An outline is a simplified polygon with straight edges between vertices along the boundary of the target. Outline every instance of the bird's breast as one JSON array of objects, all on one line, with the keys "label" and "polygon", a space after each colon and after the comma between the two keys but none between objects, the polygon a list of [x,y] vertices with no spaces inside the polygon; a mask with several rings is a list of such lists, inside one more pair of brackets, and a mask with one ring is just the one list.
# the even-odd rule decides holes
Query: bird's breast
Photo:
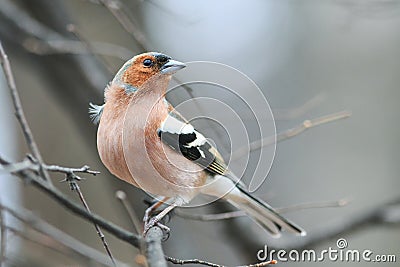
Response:
[{"label": "bird's breast", "polygon": [[107,101],[98,131],[98,148],[101,159],[108,169],[119,178],[139,187],[148,193],[165,196],[173,197],[180,196],[187,202],[199,191],[198,187],[204,184],[207,176],[201,167],[187,159],[173,149],[161,142],[157,132],[162,122],[168,114],[168,107],[163,95],[149,94],[142,98],[139,93],[137,97],[133,96],[125,111],[117,116],[112,111],[112,105]]}]

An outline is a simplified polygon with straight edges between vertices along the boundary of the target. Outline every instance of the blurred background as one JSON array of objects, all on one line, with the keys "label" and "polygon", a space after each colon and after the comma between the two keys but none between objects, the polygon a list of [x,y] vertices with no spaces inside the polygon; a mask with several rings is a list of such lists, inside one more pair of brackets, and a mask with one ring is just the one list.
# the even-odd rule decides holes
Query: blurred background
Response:
[{"label": "blurred background", "polygon": [[[100,162],[96,149],[96,126],[90,122],[87,112],[89,102],[101,104],[104,88],[126,59],[145,51],[160,51],[180,61],[212,61],[227,64],[248,75],[259,87],[268,100],[276,120],[277,133],[292,128],[306,120],[345,110],[353,112],[350,118],[319,126],[277,145],[275,159],[266,182],[254,193],[275,207],[286,207],[302,203],[315,203],[344,199],[352,200],[344,207],[297,210],[285,215],[307,231],[308,237],[304,238],[285,235],[279,240],[272,239],[247,218],[212,222],[193,221],[173,216],[168,224],[171,228],[171,237],[163,243],[166,254],[181,259],[198,258],[230,266],[257,262],[256,253],[266,245],[275,248],[313,248],[318,251],[336,246],[337,238],[346,238],[349,249],[371,250],[376,254],[400,254],[400,223],[350,223],[392,200],[399,200],[399,152],[400,76],[400,1],[394,0],[257,0],[244,1],[124,0],[0,0],[0,38],[10,59],[25,112],[46,163],[78,167],[86,164],[102,173],[95,177],[87,176],[80,186],[92,210],[107,219],[129,230],[134,230],[125,210],[115,196],[117,190],[124,190],[140,218],[146,206],[142,200],[148,198],[144,193],[112,176]],[[23,207],[67,234],[103,253],[103,248],[92,225],[70,213],[47,196],[17,178],[0,173],[0,201],[15,209]],[[5,266],[104,266],[68,250],[60,244],[33,231],[7,215],[5,221],[42,241],[33,242],[14,233],[8,233]],[[14,161],[22,160],[27,150],[13,112],[3,74],[0,74],[0,154]],[[135,267],[136,249],[106,233],[106,238],[116,259]],[[175,104],[193,96],[201,96],[201,92],[182,90],[168,97]],[[217,203],[202,209],[184,209],[188,213],[213,213],[227,210],[227,206]],[[63,175],[51,175],[56,186],[75,201],[79,201],[67,184],[57,182],[63,179]],[[314,243],[309,240],[342,228],[339,234]],[[313,265],[340,266],[365,264],[324,261]],[[212,136],[214,128],[200,123],[200,130]],[[210,108],[194,105],[192,112],[197,115]],[[285,266],[308,266],[313,263],[279,263]],[[212,138],[217,143],[224,143],[216,133]]]}]

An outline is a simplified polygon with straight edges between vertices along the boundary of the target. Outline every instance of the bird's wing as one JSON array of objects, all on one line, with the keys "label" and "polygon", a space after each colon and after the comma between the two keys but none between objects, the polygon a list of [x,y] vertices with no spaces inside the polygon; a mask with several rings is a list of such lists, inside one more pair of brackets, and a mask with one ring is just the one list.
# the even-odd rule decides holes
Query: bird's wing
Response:
[{"label": "bird's wing", "polygon": [[162,141],[176,151],[188,159],[193,161],[207,170],[214,174],[226,175],[227,171],[227,167],[221,155],[201,133],[195,130],[193,126],[184,119],[178,112],[171,108],[169,114],[163,122],[158,130],[158,134]]}]

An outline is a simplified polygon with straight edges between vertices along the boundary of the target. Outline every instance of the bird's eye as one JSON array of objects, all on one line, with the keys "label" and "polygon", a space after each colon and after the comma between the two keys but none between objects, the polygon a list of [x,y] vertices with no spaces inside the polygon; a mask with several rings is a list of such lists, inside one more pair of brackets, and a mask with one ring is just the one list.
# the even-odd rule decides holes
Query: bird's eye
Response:
[{"label": "bird's eye", "polygon": [[143,61],[143,65],[146,67],[150,67],[154,65],[154,62],[150,59],[146,59]]}]

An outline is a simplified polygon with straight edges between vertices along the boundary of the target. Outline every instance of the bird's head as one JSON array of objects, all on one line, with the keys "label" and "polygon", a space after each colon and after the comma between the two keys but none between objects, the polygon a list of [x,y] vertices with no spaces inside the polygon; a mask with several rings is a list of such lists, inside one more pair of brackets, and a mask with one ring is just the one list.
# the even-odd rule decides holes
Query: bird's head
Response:
[{"label": "bird's head", "polygon": [[114,84],[125,88],[126,92],[128,93],[136,91],[141,86],[151,78],[157,75],[161,75],[170,76],[182,68],[187,67],[184,63],[174,60],[170,57],[161,53],[153,52],[149,52],[147,53],[139,54],[128,61],[123,65],[116,75],[112,82]]}]

